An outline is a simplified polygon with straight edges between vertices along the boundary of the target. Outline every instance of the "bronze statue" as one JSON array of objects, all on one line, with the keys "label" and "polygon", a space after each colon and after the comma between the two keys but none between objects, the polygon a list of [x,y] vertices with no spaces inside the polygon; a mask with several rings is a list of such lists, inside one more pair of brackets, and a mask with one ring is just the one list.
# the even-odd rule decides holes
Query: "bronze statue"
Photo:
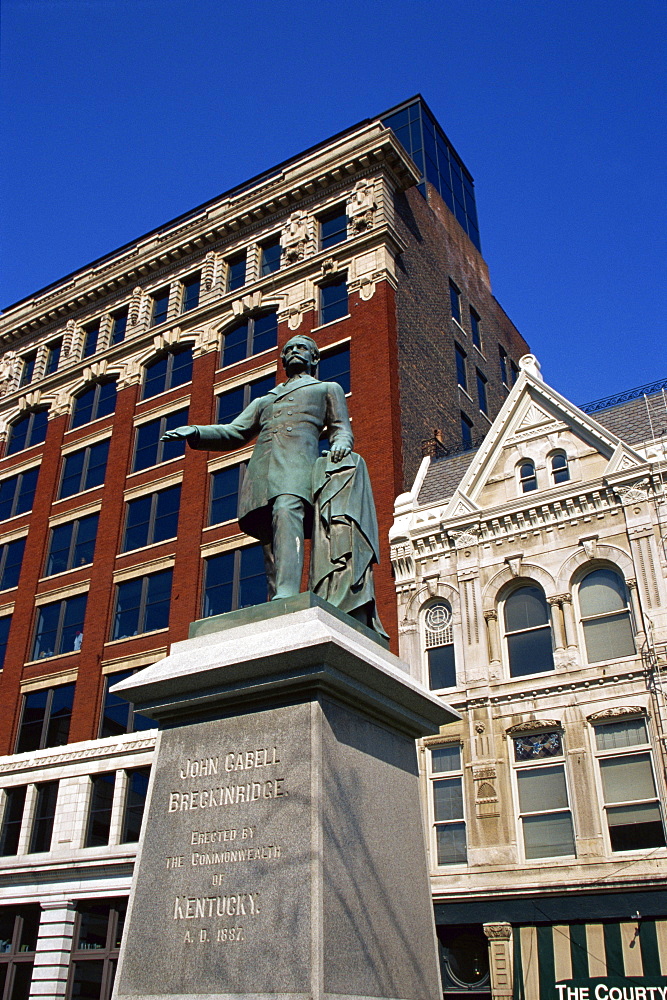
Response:
[{"label": "bronze statue", "polygon": [[[258,437],[241,486],[238,521],[242,530],[262,542],[270,600],[299,594],[304,560],[304,538],[313,534],[313,566],[317,563],[317,580],[311,579],[311,590],[371,625],[376,621],[372,588],[371,564],[377,560],[377,527],[369,486],[360,487],[365,498],[353,520],[362,518],[361,537],[367,540],[360,546],[355,539],[357,529],[341,533],[340,496],[350,496],[351,482],[367,476],[363,460],[352,454],[353,439],[344,392],[339,383],[319,381],[315,376],[320,353],[314,340],[307,336],[294,336],[285,346],[280,356],[288,379],[251,403],[229,424],[179,427],[163,435],[163,440],[185,439],[190,447],[202,450],[231,451]],[[314,482],[326,498],[326,513],[322,518],[318,504],[313,533]],[[330,446],[328,456],[319,459],[319,439],[326,433]],[[336,522],[338,540],[331,549],[327,520]],[[335,487],[330,486],[338,465],[344,474]],[[327,548],[335,553],[336,563],[327,568]],[[351,586],[357,588],[358,600],[348,594]],[[343,552],[346,546],[350,551],[347,560]],[[357,568],[350,571],[353,560]],[[359,462],[363,468],[358,477]]]}]

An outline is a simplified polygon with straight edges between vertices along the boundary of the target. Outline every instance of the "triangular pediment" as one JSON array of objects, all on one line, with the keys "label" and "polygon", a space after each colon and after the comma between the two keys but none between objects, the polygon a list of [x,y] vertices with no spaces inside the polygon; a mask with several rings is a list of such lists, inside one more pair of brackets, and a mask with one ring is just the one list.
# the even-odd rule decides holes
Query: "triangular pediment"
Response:
[{"label": "triangular pediment", "polygon": [[479,511],[479,507],[467,496],[458,489],[452,497],[445,510],[445,517],[456,517],[471,513],[475,513]]},{"label": "triangular pediment", "polygon": [[523,415],[519,420],[517,430],[521,431],[538,426],[542,424],[553,422],[553,415],[548,412],[534,402],[530,402]]},{"label": "triangular pediment", "polygon": [[604,474],[609,475],[613,473],[622,472],[636,468],[645,465],[645,459],[622,441],[619,441],[606,469]]}]

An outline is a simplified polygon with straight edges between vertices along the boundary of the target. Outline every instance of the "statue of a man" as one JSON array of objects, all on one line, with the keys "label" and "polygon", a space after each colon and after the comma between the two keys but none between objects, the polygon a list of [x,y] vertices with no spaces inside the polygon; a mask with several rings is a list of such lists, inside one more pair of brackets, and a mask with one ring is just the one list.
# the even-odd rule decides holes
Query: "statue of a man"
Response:
[{"label": "statue of a man", "polygon": [[308,534],[312,518],[314,465],[318,458],[318,441],[325,431],[330,443],[329,461],[337,464],[352,452],[353,440],[344,392],[338,383],[320,381],[312,375],[320,358],[316,343],[309,336],[295,336],[288,341],[280,355],[288,379],[253,402],[230,424],[180,427],[166,433],[162,440],[186,439],[190,447],[201,450],[232,451],[258,437],[244,477],[239,502],[239,524],[243,531],[259,540],[263,544],[270,599],[275,599],[299,594],[304,560],[304,536]]}]

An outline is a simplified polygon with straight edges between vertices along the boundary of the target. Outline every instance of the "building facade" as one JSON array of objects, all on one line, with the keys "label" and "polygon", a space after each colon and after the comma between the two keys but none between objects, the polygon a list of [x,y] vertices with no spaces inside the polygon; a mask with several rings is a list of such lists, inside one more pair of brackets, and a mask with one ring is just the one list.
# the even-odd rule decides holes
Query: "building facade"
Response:
[{"label": "building facade", "polygon": [[447,458],[425,458],[410,492],[398,498],[391,542],[399,606],[400,653],[418,678],[461,713],[461,720],[421,743],[420,761],[432,885],[446,996],[525,1000],[658,997],[667,982],[666,700],[667,662],[667,383],[659,383],[580,410],[544,382],[534,356],[520,360],[520,376],[480,448]]},{"label": "building facade", "polygon": [[375,580],[380,614],[396,645],[396,605],[387,540],[394,497],[414,479],[425,441],[431,449],[459,448],[481,441],[507,395],[527,346],[493,297],[480,245],[472,178],[423,100],[418,97],[322,143],[5,309],[0,319],[0,737],[0,922],[0,997],[109,997],[154,743],[152,724],[107,691],[114,681],[161,658],[195,619],[264,601],[266,592],[260,549],[235,522],[238,491],[249,450],[212,455],[159,441],[164,430],[188,423],[226,422],[280,380],[279,351],[294,333],[313,335],[321,348],[320,378],[339,381],[346,390],[357,450],[365,457],[373,485],[384,552]]}]

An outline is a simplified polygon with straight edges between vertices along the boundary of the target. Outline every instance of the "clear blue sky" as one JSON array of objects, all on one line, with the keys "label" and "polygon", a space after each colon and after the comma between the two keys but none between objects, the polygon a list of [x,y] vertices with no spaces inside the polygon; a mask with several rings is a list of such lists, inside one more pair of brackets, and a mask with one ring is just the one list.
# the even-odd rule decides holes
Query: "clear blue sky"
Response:
[{"label": "clear blue sky", "polygon": [[664,77],[667,7],[662,0],[342,0],[245,0],[2,0],[2,261],[0,304],[7,305],[307,147],[420,91],[475,177],[483,251],[490,267],[494,293],[539,356],[547,381],[579,403],[667,376],[665,344]]}]

